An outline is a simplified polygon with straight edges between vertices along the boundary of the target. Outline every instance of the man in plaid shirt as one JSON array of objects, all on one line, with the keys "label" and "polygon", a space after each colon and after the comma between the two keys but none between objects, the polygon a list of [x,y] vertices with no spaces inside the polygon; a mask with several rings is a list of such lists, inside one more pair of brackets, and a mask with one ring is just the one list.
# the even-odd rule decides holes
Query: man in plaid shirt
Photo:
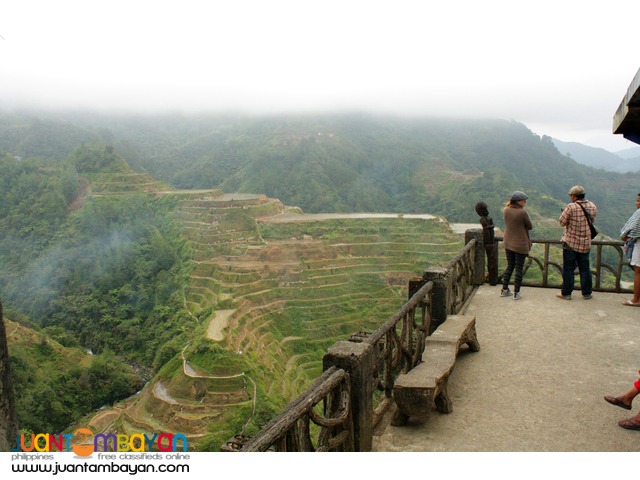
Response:
[{"label": "man in plaid shirt", "polygon": [[557,296],[562,299],[570,300],[574,287],[574,272],[577,264],[580,274],[580,281],[583,299],[592,299],[592,278],[589,259],[591,244],[591,234],[588,222],[582,207],[590,217],[591,223],[595,222],[597,211],[596,204],[585,199],[585,192],[583,186],[575,185],[569,192],[572,202],[565,207],[559,219],[560,224],[565,228],[565,232],[561,240],[563,245],[563,284],[561,292]]}]

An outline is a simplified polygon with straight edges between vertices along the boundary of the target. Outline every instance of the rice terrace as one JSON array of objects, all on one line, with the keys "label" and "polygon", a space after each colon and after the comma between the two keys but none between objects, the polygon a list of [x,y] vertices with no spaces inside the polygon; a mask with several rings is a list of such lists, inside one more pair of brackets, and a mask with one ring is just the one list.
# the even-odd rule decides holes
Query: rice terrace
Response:
[{"label": "rice terrace", "polygon": [[[184,226],[184,234],[192,247],[193,265],[189,284],[184,293],[184,305],[194,320],[192,341],[136,396],[92,418],[88,424],[98,431],[166,431],[185,432],[192,446],[205,441],[206,448],[216,449],[237,432],[252,432],[304,389],[312,379],[322,372],[322,355],[332,343],[360,331],[370,331],[387,318],[406,300],[407,281],[423,268],[445,262],[460,250],[463,241],[443,218],[430,215],[365,214],[308,214],[263,195],[223,194],[218,191],[165,191],[150,194],[175,196],[179,199],[176,214]],[[132,194],[132,189],[110,189],[102,182],[99,195]]]}]

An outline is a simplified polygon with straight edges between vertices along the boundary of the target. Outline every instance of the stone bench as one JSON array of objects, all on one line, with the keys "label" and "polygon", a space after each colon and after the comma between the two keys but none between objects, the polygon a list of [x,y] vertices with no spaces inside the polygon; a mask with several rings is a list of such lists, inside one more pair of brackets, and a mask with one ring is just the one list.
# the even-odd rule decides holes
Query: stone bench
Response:
[{"label": "stone bench", "polygon": [[427,340],[421,363],[405,374],[401,374],[396,380],[393,391],[395,401],[398,409],[392,423],[397,426],[406,424],[410,417],[425,417],[435,404],[436,409],[442,413],[451,413],[452,405],[447,393],[447,384],[449,376],[454,367],[456,359],[462,345],[467,344],[471,351],[476,352],[481,349],[477,339],[475,324],[475,316],[459,315],[450,315]]}]

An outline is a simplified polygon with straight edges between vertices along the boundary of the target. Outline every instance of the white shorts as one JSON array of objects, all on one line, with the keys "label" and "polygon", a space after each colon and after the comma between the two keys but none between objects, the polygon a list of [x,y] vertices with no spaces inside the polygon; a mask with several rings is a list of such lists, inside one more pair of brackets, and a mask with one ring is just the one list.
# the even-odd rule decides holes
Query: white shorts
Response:
[{"label": "white shorts", "polygon": [[640,266],[640,241],[636,240],[632,254],[632,257],[630,261],[630,265],[633,266]]}]

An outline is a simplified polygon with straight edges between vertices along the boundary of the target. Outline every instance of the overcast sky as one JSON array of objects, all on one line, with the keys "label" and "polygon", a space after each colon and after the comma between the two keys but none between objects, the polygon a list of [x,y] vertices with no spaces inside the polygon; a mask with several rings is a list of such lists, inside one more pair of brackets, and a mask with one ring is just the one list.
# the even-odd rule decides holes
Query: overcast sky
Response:
[{"label": "overcast sky", "polygon": [[637,32],[632,23],[640,12],[639,0],[610,0],[599,2],[556,0],[421,0],[208,0],[5,0],[0,6],[0,106],[64,107],[138,111],[206,111],[237,110],[261,113],[268,112],[362,110],[426,116],[480,117],[512,119],[526,124],[533,132],[616,151],[637,146],[612,133],[612,118],[639,66]]}]

